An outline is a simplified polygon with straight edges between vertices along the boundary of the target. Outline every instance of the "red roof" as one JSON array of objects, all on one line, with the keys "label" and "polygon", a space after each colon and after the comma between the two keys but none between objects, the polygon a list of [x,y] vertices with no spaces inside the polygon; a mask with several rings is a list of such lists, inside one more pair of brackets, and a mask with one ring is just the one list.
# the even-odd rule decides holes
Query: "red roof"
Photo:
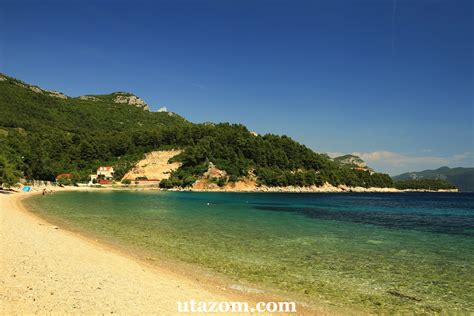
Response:
[{"label": "red roof", "polygon": [[57,175],[56,179],[63,178],[71,178],[73,175],[70,173],[65,173]]},{"label": "red roof", "polygon": [[101,184],[109,184],[113,182],[112,180],[100,179],[98,179],[98,183]]},{"label": "red roof", "polygon": [[105,171],[109,171],[113,168],[110,166],[101,166],[96,169],[98,170]]}]

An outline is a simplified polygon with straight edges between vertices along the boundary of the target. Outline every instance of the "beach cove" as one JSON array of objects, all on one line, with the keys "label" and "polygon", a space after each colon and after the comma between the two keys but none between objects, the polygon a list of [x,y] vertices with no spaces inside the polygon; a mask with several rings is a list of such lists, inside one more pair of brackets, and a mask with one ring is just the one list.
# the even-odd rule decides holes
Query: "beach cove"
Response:
[{"label": "beach cove", "polygon": [[[106,245],[56,226],[32,214],[24,208],[21,201],[33,194],[14,193],[8,194],[1,192],[0,197],[0,253],[0,314],[45,314],[49,313],[70,314],[74,313],[87,314],[150,314],[171,315],[177,313],[177,302],[192,299],[204,301],[240,301],[257,302],[257,297],[226,289],[215,283],[194,279],[189,276],[138,260]],[[301,308],[301,313],[305,314],[305,310]]]},{"label": "beach cove", "polygon": [[[241,289],[252,289],[254,294],[263,293],[295,300],[322,311],[380,312],[398,310],[413,312],[469,311],[473,308],[470,300],[472,249],[472,199],[470,195],[451,193],[364,193],[326,194],[143,192],[102,191],[97,189],[89,192],[60,193],[45,197],[37,196],[25,201],[29,210],[52,222],[48,227],[53,234],[68,229],[94,240],[100,239],[99,247],[109,249],[105,245],[115,244],[121,256],[131,254],[143,258],[146,265],[163,268],[162,262],[178,262],[198,271],[200,283],[215,276],[224,276],[224,282],[203,282],[212,285],[225,294],[232,293],[229,289],[237,289],[236,294],[242,294]],[[59,230],[51,229],[55,225],[60,226]]]}]

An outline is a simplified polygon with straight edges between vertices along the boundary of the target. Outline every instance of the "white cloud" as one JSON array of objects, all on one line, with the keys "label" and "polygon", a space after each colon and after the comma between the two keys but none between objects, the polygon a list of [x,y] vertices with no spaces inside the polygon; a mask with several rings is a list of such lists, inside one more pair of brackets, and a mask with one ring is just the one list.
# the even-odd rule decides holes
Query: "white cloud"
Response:
[{"label": "white cloud", "polygon": [[357,155],[368,162],[371,161],[384,161],[389,162],[393,165],[397,166],[407,164],[419,163],[438,164],[446,164],[450,162],[448,158],[432,156],[411,156],[389,151],[373,151],[375,152],[363,153],[354,153],[352,154]]}]

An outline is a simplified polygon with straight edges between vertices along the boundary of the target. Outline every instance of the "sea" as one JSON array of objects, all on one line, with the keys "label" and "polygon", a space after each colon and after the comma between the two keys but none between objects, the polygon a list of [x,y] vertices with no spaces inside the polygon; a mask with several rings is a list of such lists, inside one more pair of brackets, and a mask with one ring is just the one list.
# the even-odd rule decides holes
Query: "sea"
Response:
[{"label": "sea", "polygon": [[294,300],[315,308],[366,313],[404,313],[415,314],[458,313],[474,313],[474,193],[232,193],[215,193],[146,191],[105,191],[101,192],[66,192],[33,196],[23,202],[28,210],[63,228],[78,232],[112,245],[145,260],[175,267],[189,267],[206,277],[216,277],[234,288],[249,289],[257,293],[270,293],[288,300]]}]

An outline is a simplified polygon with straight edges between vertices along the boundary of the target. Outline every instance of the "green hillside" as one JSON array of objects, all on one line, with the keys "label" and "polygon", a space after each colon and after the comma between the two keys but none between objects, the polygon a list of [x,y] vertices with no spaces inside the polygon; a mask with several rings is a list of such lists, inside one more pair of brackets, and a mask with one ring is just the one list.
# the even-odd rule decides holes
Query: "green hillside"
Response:
[{"label": "green hillside", "polygon": [[142,100],[130,93],[118,92],[112,94],[76,97],[68,97],[60,93],[44,90],[4,75],[0,75],[0,166],[4,172],[11,171],[28,179],[54,180],[57,174],[68,172],[74,173],[83,180],[100,165],[114,165],[118,180],[144,153],[158,149],[180,148],[185,150],[177,159],[183,162],[182,167],[173,174],[168,185],[181,186],[188,185],[205,171],[210,161],[227,172],[228,177],[220,182],[233,181],[246,176],[252,170],[260,183],[273,186],[322,184],[327,181],[334,185],[343,184],[355,186],[392,186],[392,181],[388,175],[343,168],[325,155],[319,154],[285,136],[271,135],[254,135],[245,126],[236,124],[194,124],[174,113],[162,112],[151,112]]},{"label": "green hillside", "polygon": [[112,164],[118,167],[119,175],[129,168],[132,162],[146,152],[165,142],[158,138],[151,140],[151,136],[159,134],[161,138],[174,137],[175,133],[168,130],[182,126],[191,125],[181,117],[167,113],[151,113],[140,107],[112,102],[117,95],[131,95],[123,93],[96,96],[92,99],[69,98],[53,96],[48,92],[3,75],[4,80],[0,81],[0,151],[26,178],[48,180],[53,180],[58,173],[75,171],[83,178],[100,164]]},{"label": "green hillside", "polygon": [[334,161],[344,165],[347,165],[355,167],[363,167],[366,165],[364,161],[359,157],[351,154],[346,154],[348,155],[345,155],[333,158]]},{"label": "green hillside", "polygon": [[435,170],[426,170],[418,172],[409,172],[393,177],[394,181],[407,180],[414,180],[433,179],[437,179],[444,180],[454,185],[461,191],[474,192],[474,168],[462,168],[460,167],[456,168],[442,167]]},{"label": "green hillside", "polygon": [[342,167],[351,168],[360,168],[365,169],[372,172],[374,171],[372,168],[368,167],[364,160],[362,159],[358,156],[350,154],[345,155],[333,158],[333,161],[338,165]]}]

